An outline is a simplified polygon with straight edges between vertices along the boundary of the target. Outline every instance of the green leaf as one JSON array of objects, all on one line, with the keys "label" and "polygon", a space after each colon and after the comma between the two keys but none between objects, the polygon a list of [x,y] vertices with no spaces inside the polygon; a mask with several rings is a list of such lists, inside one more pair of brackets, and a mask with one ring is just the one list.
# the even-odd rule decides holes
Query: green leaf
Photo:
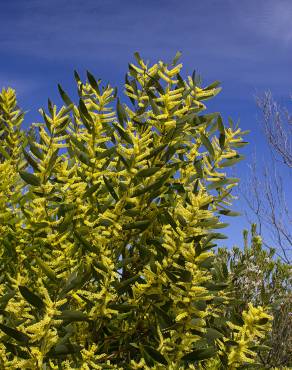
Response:
[{"label": "green leaf", "polygon": [[206,328],[206,333],[204,335],[207,339],[212,341],[216,339],[221,338],[224,336],[222,333],[217,330],[213,328]]},{"label": "green leaf", "polygon": [[215,153],[212,145],[208,137],[202,133],[201,134],[201,139],[203,144],[206,148],[208,151],[212,159],[215,157]]},{"label": "green leaf", "polygon": [[208,188],[209,190],[219,188],[229,184],[237,183],[240,180],[237,178],[226,178],[224,179],[212,182],[207,186],[207,190]]},{"label": "green leaf", "polygon": [[21,294],[26,300],[28,303],[39,309],[43,309],[45,306],[44,302],[43,301],[39,296],[34,293],[25,286],[19,286],[19,290]]},{"label": "green leaf", "polygon": [[219,115],[217,119],[217,124],[219,131],[221,134],[225,134],[225,130],[223,122],[221,115]]},{"label": "green leaf", "polygon": [[25,171],[19,171],[19,173],[22,179],[28,184],[35,186],[39,186],[41,183],[39,178],[33,174]]},{"label": "green leaf", "polygon": [[225,145],[225,141],[226,137],[225,134],[221,134],[220,132],[219,139],[219,143],[221,150],[223,150]]},{"label": "green leaf", "polygon": [[12,299],[15,295],[15,291],[10,291],[4,295],[0,298],[0,308],[4,310],[6,307],[10,299]]},{"label": "green leaf", "polygon": [[35,259],[37,263],[41,269],[45,274],[48,278],[55,282],[59,280],[58,279],[56,275],[52,269],[43,261],[38,257],[35,257]]},{"label": "green leaf", "polygon": [[117,100],[117,116],[119,121],[122,126],[123,126],[124,122],[128,121],[127,120],[127,115],[125,110],[123,106],[120,102],[119,97]]},{"label": "green leaf", "polygon": [[69,343],[65,343],[67,344],[58,344],[49,351],[46,356],[50,358],[53,358],[61,356],[71,355],[79,353],[81,349],[78,345],[76,345]]},{"label": "green leaf", "polygon": [[138,63],[139,64],[141,65],[142,63],[142,59],[139,53],[140,52],[134,52],[134,56]]},{"label": "green leaf", "polygon": [[163,144],[161,145],[160,145],[152,150],[150,154],[146,157],[146,159],[150,159],[155,156],[156,156],[166,148],[168,144]]},{"label": "green leaf", "polygon": [[177,226],[176,222],[175,221],[168,211],[166,210],[165,210],[162,215],[162,216],[166,222],[167,224],[171,225],[174,230],[176,230]]},{"label": "green leaf", "polygon": [[173,64],[175,66],[182,55],[182,52],[178,51],[177,51],[175,56],[172,62],[172,66]]},{"label": "green leaf", "polygon": [[95,155],[95,157],[98,159],[109,158],[113,158],[113,157],[114,152],[115,154],[116,148],[115,146],[110,147],[112,148],[107,149],[102,152],[97,152],[96,150]]},{"label": "green leaf", "polygon": [[182,357],[182,360],[186,362],[197,361],[199,361],[207,359],[213,357],[216,353],[216,351],[214,347],[210,347],[202,349],[197,349],[193,351]]},{"label": "green leaf", "polygon": [[3,341],[3,343],[6,349],[13,354],[13,355],[23,359],[29,359],[30,356],[29,353],[22,350],[21,347],[19,347],[11,343]]},{"label": "green leaf", "polygon": [[72,322],[79,321],[89,321],[89,319],[87,315],[81,311],[73,310],[64,310],[60,315],[56,316],[56,319],[61,320]]},{"label": "green leaf", "polygon": [[79,242],[82,243],[80,244],[86,248],[86,250],[91,251],[93,250],[92,243],[87,240],[84,236],[82,236],[80,232],[76,230],[74,230],[74,234]]},{"label": "green leaf", "polygon": [[239,212],[237,212],[229,210],[221,210],[217,213],[219,213],[225,216],[239,216],[242,214]]},{"label": "green leaf", "polygon": [[153,309],[157,315],[158,316],[164,321],[167,326],[171,326],[174,322],[171,318],[164,310],[157,306],[153,305]]},{"label": "green leaf", "polygon": [[91,128],[90,124],[93,125],[93,120],[87,109],[85,104],[81,98],[79,101],[79,106],[78,106],[81,119],[88,131],[91,132]]},{"label": "green leaf", "polygon": [[149,98],[149,102],[151,106],[152,110],[155,115],[159,115],[160,114],[160,110],[158,106],[155,102],[150,96]]},{"label": "green leaf", "polygon": [[151,221],[149,220],[140,220],[142,221],[138,221],[131,223],[130,223],[123,225],[123,230],[127,230],[136,229],[144,230],[150,225]]},{"label": "green leaf", "polygon": [[57,226],[57,230],[61,233],[62,233],[68,230],[69,226],[72,225],[73,217],[74,217],[74,213],[73,212],[69,212],[67,213],[66,213],[64,218],[62,222]]},{"label": "green leaf", "polygon": [[140,276],[138,275],[136,275],[128,279],[122,281],[116,284],[116,289],[119,294],[120,294],[127,290],[128,287],[133,283],[138,280]]},{"label": "green leaf", "polygon": [[50,175],[52,169],[55,164],[58,157],[58,153],[59,149],[56,149],[51,156],[47,167],[47,171]]},{"label": "green leaf", "polygon": [[143,348],[148,355],[156,362],[160,363],[164,365],[167,365],[168,363],[164,356],[158,351],[152,347],[147,345],[144,345]]},{"label": "green leaf", "polygon": [[74,72],[74,76],[75,80],[77,83],[81,83],[81,80],[79,75],[77,71],[75,69]]},{"label": "green leaf", "polygon": [[208,90],[213,89],[219,86],[221,82],[217,80],[215,81],[211,84],[204,88],[204,90]]},{"label": "green leaf", "polygon": [[198,159],[194,161],[194,165],[196,169],[198,177],[200,178],[204,178],[203,177],[202,162],[201,159]]},{"label": "green leaf", "polygon": [[75,146],[76,147],[81,151],[86,152],[84,153],[88,153],[87,149],[85,145],[85,142],[81,141],[80,141],[76,138],[78,137],[70,136],[70,140]]},{"label": "green leaf", "polygon": [[258,326],[259,325],[263,325],[269,322],[269,319],[267,318],[261,318],[261,319],[257,321]]},{"label": "green leaf", "polygon": [[67,106],[72,105],[73,105],[73,102],[71,100],[62,88],[60,84],[58,84],[58,89],[62,99]]},{"label": "green leaf", "polygon": [[231,158],[227,159],[219,164],[219,167],[222,168],[228,167],[233,165],[239,162],[244,159],[244,156],[240,155],[237,155]]},{"label": "green leaf", "polygon": [[10,156],[2,146],[0,146],[0,152],[5,158],[5,159],[9,160],[10,158]]},{"label": "green leaf", "polygon": [[87,76],[89,83],[93,89],[94,89],[98,96],[100,96],[100,93],[99,86],[94,76],[88,71],[87,72]]},{"label": "green leaf", "polygon": [[89,186],[85,192],[83,197],[86,198],[90,196],[95,192],[97,191],[101,184],[100,183],[96,183],[98,184],[95,184],[90,187]]},{"label": "green leaf", "polygon": [[19,342],[21,342],[25,344],[28,344],[30,338],[25,334],[15,329],[9,327],[3,324],[0,324],[0,329],[7,335],[11,337]]},{"label": "green leaf", "polygon": [[151,167],[149,168],[143,169],[139,171],[136,175],[139,177],[148,177],[154,174],[162,168],[158,167]]},{"label": "green leaf", "polygon": [[120,125],[113,123],[113,127],[115,127],[121,137],[122,138],[128,143],[132,145],[133,145],[133,144],[132,140],[130,136]]},{"label": "green leaf", "polygon": [[35,171],[39,171],[38,163],[32,158],[31,157],[23,148],[23,153],[25,158],[27,161],[32,167]]},{"label": "green leaf", "polygon": [[132,197],[135,197],[147,193],[145,192],[155,191],[161,188],[173,172],[173,170],[171,170],[169,171],[163,175],[153,183],[141,189],[137,189],[133,194]]},{"label": "green leaf", "polygon": [[90,167],[93,167],[93,163],[91,163],[90,159],[87,153],[79,150],[77,149],[75,149],[75,152],[77,157],[80,161],[81,162],[85,164]]},{"label": "green leaf", "polygon": [[104,176],[103,175],[103,179],[106,186],[108,190],[114,199],[117,201],[119,200],[118,196],[115,191],[112,185],[108,179]]},{"label": "green leaf", "polygon": [[44,158],[44,155],[36,145],[31,141],[29,141],[30,149],[33,154],[38,158],[41,160],[45,159]]}]

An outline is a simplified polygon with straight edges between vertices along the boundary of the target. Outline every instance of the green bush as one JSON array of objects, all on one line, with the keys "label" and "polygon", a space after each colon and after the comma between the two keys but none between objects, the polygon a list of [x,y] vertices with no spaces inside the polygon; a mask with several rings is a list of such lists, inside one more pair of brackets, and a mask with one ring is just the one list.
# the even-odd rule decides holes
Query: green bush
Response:
[{"label": "green bush", "polygon": [[1,276],[0,293],[1,325],[0,363],[3,369],[158,369],[235,368],[252,362],[256,354],[252,349],[270,328],[270,316],[260,307],[255,307],[250,303],[240,318],[223,316],[231,300],[227,267],[213,265],[215,241],[226,237],[216,230],[225,226],[220,217],[235,215],[229,208],[232,197],[231,192],[239,179],[227,177],[225,169],[242,159],[236,150],[244,145],[241,130],[231,122],[225,127],[219,113],[201,114],[205,107],[203,101],[219,93],[218,81],[202,89],[194,76],[183,79],[180,74],[182,65],[177,63],[178,55],[170,65],[160,62],[148,67],[136,52],[137,65],[130,64],[124,89],[132,105],[123,104],[117,97],[117,91],[108,85],[104,86],[89,73],[85,83],[75,74],[80,101],[76,105],[59,85],[59,90],[65,105],[58,109],[49,99],[47,111],[40,110],[43,122],[34,124],[27,133],[19,129],[24,116],[17,105],[13,89],[3,89],[0,96],[1,152],[0,175],[0,230]]},{"label": "green bush", "polygon": [[244,230],[244,248],[235,247],[231,250],[221,249],[216,257],[216,263],[220,263],[227,264],[229,271],[230,286],[233,291],[234,302],[227,308],[227,315],[233,314],[241,315],[242,311],[247,308],[247,303],[251,302],[256,306],[266,306],[274,317],[272,329],[268,334],[265,340],[261,345],[257,347],[257,357],[256,361],[261,368],[283,368],[283,366],[292,366],[292,283],[291,266],[281,261],[281,259],[275,259],[275,250],[263,250],[261,238],[256,234],[256,226],[253,224],[251,232],[251,241],[248,240],[248,232]]}]

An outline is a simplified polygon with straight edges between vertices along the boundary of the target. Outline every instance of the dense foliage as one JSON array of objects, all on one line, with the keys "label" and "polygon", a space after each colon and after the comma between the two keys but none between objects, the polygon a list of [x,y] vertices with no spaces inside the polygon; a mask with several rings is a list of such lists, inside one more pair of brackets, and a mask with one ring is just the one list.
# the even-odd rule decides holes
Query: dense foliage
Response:
[{"label": "dense foliage", "polygon": [[257,357],[256,361],[261,368],[282,368],[286,366],[292,367],[292,281],[291,266],[274,257],[275,250],[264,250],[262,246],[262,240],[256,232],[256,226],[253,224],[251,232],[251,241],[248,240],[248,232],[244,230],[244,247],[241,249],[235,246],[232,250],[220,249],[216,257],[216,263],[220,263],[227,264],[230,274],[229,273],[230,286],[233,291],[234,301],[227,308],[226,314],[241,314],[247,307],[249,301],[256,306],[261,305],[268,307],[274,318],[272,328],[265,340],[261,345],[257,347]]},{"label": "dense foliage", "polygon": [[133,105],[122,104],[113,88],[108,85],[103,87],[89,72],[85,83],[75,74],[80,101],[76,105],[59,85],[59,90],[65,105],[58,109],[49,99],[47,111],[41,110],[43,123],[32,124],[28,135],[20,129],[23,115],[17,106],[15,92],[11,89],[3,89],[0,98],[1,159],[0,168],[0,266],[1,272],[0,295],[1,323],[0,364],[3,369],[156,369],[236,368],[252,362],[256,354],[253,349],[270,329],[270,317],[262,307],[249,302],[239,320],[238,315],[225,315],[233,294],[228,284],[227,264],[213,264],[215,241],[226,236],[216,231],[225,226],[220,218],[235,215],[230,209],[231,192],[239,179],[227,177],[226,168],[242,159],[236,150],[244,145],[241,130],[230,121],[226,127],[218,113],[203,114],[203,101],[219,93],[218,82],[203,88],[193,75],[184,80],[179,73],[183,65],[177,63],[177,56],[171,64],[160,62],[149,67],[136,53],[137,65],[130,64],[124,90]]}]

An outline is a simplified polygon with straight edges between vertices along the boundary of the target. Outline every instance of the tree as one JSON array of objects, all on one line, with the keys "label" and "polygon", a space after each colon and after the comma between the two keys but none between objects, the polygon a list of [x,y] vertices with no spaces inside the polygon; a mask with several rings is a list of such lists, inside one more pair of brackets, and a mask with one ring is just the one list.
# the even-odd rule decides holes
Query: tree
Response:
[{"label": "tree", "polygon": [[[136,52],[137,65],[130,64],[125,84],[126,94],[132,103],[131,107],[120,102],[115,89],[108,85],[104,86],[89,71],[85,83],[75,74],[80,101],[76,105],[59,84],[59,90],[65,105],[58,109],[49,99],[47,112],[40,110],[43,122],[33,125],[34,134],[17,136],[13,145],[22,149],[16,159],[8,154],[0,169],[0,218],[1,276],[0,291],[1,325],[0,362],[3,368],[16,369],[20,368],[137,369],[176,369],[205,367],[234,369],[243,364],[252,362],[256,354],[252,349],[270,328],[270,317],[263,309],[250,304],[242,314],[242,322],[236,325],[234,317],[224,318],[222,314],[230,299],[226,283],[227,269],[219,270],[213,263],[216,240],[226,237],[216,230],[225,226],[220,218],[234,214],[229,207],[232,199],[231,190],[239,181],[226,175],[225,169],[242,159],[236,150],[243,145],[241,130],[231,123],[226,128],[219,113],[201,114],[205,107],[203,101],[219,93],[218,82],[203,88],[199,86],[194,75],[183,81],[180,72],[182,64],[177,64],[179,53],[171,64],[160,62],[148,67]],[[15,115],[16,105],[7,97],[13,90],[2,90],[2,110],[10,112],[7,120]],[[10,124],[7,128],[11,136],[18,128]],[[9,148],[11,144],[5,141],[2,150]]]},{"label": "tree", "polygon": [[270,92],[266,92],[263,96],[257,98],[257,103],[262,115],[260,122],[271,152],[271,159],[263,164],[258,164],[259,158],[255,157],[251,165],[250,178],[240,190],[251,212],[247,212],[249,219],[252,224],[255,220],[259,227],[259,232],[263,237],[263,242],[266,247],[276,247],[276,253],[285,263],[291,263],[292,243],[292,235],[291,231],[292,221],[290,207],[287,202],[287,195],[289,191],[287,184],[291,175],[292,158],[291,127],[291,117],[287,110],[275,102]]},{"label": "tree", "polygon": [[[220,248],[217,257],[217,264],[223,263],[227,265],[230,272],[229,277],[234,294],[234,302],[226,310],[234,310],[239,316],[246,308],[247,302],[251,302],[256,306],[258,305],[270,307],[270,312],[274,317],[272,329],[269,333],[264,343],[259,346],[257,352],[257,362],[261,368],[282,368],[285,366],[292,366],[292,319],[291,315],[292,305],[292,284],[291,265],[282,262],[281,258],[275,259],[275,250],[263,250],[261,237],[256,233],[256,226],[254,223],[251,230],[251,240],[249,241],[247,229],[244,232],[244,248],[235,247],[231,250]],[[230,311],[225,314],[229,315]]]}]

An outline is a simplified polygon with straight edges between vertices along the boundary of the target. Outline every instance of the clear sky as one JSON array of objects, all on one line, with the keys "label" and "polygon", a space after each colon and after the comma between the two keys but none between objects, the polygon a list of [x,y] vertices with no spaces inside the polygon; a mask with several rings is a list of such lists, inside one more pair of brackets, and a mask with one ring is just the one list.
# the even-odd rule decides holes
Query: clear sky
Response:
[{"label": "clear sky", "polygon": [[[255,148],[261,156],[266,152],[264,139],[259,127],[259,112],[256,107],[254,96],[270,88],[276,99],[287,104],[292,84],[292,0],[155,0],[142,1],[138,0],[85,0],[81,1],[69,0],[12,0],[8,1],[2,0],[0,8],[0,87],[11,86],[17,90],[19,103],[24,110],[29,110],[25,120],[27,127],[31,121],[39,121],[38,108],[45,106],[48,96],[57,103],[61,103],[57,91],[57,82],[61,84],[69,93],[75,88],[72,70],[77,69],[84,78],[87,68],[97,77],[119,88],[123,82],[128,62],[133,60],[133,53],[138,50],[142,57],[154,62],[159,59],[170,60],[179,49],[183,54],[184,73],[191,74],[194,68],[201,76],[206,84],[216,80],[222,81],[223,92],[208,104],[210,111],[221,111],[224,118],[230,116],[235,120],[240,119],[242,129],[252,130],[247,139],[251,144],[244,151],[248,159],[239,166],[238,173],[244,178],[248,172],[248,163]],[[228,231],[231,240],[225,244],[238,243],[241,239],[241,230],[248,224],[243,216],[232,222],[232,228]],[[240,202],[234,208],[240,208]]]}]

